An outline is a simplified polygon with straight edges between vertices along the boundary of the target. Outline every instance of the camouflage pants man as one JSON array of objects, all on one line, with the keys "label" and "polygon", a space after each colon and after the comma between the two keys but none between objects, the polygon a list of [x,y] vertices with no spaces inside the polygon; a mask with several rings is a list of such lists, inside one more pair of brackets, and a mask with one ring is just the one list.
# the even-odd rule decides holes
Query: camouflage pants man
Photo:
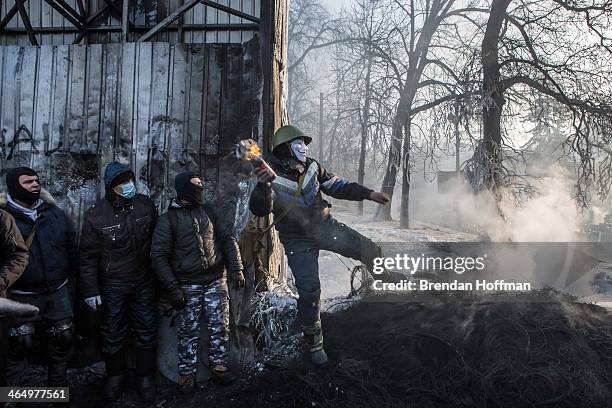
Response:
[{"label": "camouflage pants man", "polygon": [[225,367],[228,355],[229,327],[229,314],[228,291],[225,278],[220,278],[207,285],[181,285],[187,300],[185,308],[181,310],[179,317],[178,338],[178,368],[180,376],[191,376],[196,374],[198,359],[198,351],[200,343],[200,317],[204,310],[209,336],[209,360],[212,367],[220,365]]}]

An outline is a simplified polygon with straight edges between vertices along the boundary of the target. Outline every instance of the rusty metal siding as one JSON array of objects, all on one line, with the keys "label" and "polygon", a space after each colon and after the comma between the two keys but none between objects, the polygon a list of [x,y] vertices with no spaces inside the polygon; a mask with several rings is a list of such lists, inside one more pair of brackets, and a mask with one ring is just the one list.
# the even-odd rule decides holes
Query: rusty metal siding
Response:
[{"label": "rusty metal siding", "polygon": [[[43,0],[28,0],[25,5],[34,28],[50,28],[49,32],[35,34],[40,45],[71,45],[78,34],[73,24],[56,11]],[[257,31],[253,29],[237,29],[205,30],[201,29],[185,30],[181,39],[176,28],[179,23],[175,22],[170,29],[155,36],[153,41],[175,43],[241,43],[250,40]],[[132,0],[130,7],[130,20],[132,24],[142,27],[152,27],[180,7],[186,0]],[[183,15],[182,21],[183,25],[196,24],[247,24],[251,22],[222,11],[199,4]],[[88,44],[117,42],[121,42],[121,34],[118,30],[122,21],[114,14],[108,13],[91,27],[113,26],[116,30],[112,32],[93,32],[89,34]],[[18,29],[23,30],[17,33],[0,32],[0,45],[15,45],[26,46],[31,45],[18,12],[6,26],[7,30]],[[261,0],[212,0],[218,3],[235,9],[255,17],[259,17]],[[106,5],[105,0],[84,0],[87,15],[91,16]],[[14,1],[0,1],[1,16],[6,15],[13,5]],[[136,41],[143,32],[129,34],[128,41]],[[65,0],[67,4],[78,10],[75,0]],[[51,30],[64,30],[64,32],[51,32]],[[83,44],[87,43],[84,39]]]},{"label": "rusty metal siding", "polygon": [[253,40],[244,44],[174,45],[167,43],[133,43],[81,46],[1,47],[0,124],[2,135],[0,150],[0,187],[4,188],[4,175],[7,169],[21,165],[31,166],[39,171],[45,185],[62,206],[79,222],[82,217],[83,210],[103,193],[101,175],[106,162],[116,159],[129,164],[136,174],[140,192],[151,195],[159,209],[164,210],[173,194],[173,180],[176,173],[187,169],[200,171],[206,182],[206,193],[209,200],[219,199],[228,206],[244,208],[245,196],[236,189],[249,182],[249,176],[236,167],[232,160],[224,158],[238,140],[251,137],[259,138],[261,131],[261,103],[262,81],[258,42]]}]

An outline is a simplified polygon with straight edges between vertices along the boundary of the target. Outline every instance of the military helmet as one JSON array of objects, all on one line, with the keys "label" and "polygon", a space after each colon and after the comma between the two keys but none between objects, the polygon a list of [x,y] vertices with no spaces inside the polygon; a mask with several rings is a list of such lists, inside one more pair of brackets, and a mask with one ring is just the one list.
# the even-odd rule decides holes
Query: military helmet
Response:
[{"label": "military helmet", "polygon": [[306,144],[308,144],[312,141],[311,137],[306,135],[306,134],[296,127],[291,125],[286,125],[281,127],[277,130],[273,136],[272,142],[273,146],[273,150],[284,143],[289,142],[297,138],[303,138]]}]

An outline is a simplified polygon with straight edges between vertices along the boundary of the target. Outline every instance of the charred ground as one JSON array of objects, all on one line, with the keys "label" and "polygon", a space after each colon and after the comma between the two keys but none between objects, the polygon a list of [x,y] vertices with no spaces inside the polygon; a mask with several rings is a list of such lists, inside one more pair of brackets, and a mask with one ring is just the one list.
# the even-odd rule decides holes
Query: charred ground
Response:
[{"label": "charred ground", "polygon": [[[545,290],[521,295],[503,294],[488,297],[450,294],[437,297],[380,296],[361,300],[346,310],[323,315],[327,347],[334,363],[318,370],[299,358],[283,368],[266,367],[263,371],[247,370],[238,384],[227,388],[204,383],[193,400],[187,404],[175,399],[173,386],[163,384],[156,403],[158,407],[180,407],[211,405],[218,407],[451,407],[607,407],[612,399],[612,319],[607,310],[552,291]],[[73,388],[73,406],[91,406],[100,393],[102,380],[91,377]],[[129,392],[122,402],[122,406],[139,406],[135,393]]]}]

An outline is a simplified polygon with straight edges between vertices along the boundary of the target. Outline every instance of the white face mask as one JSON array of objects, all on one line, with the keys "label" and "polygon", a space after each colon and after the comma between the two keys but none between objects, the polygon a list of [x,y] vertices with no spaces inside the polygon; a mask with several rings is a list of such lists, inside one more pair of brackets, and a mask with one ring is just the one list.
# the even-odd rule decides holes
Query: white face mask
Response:
[{"label": "white face mask", "polygon": [[292,141],[290,146],[293,153],[297,160],[301,162],[305,162],[306,160],[306,156],[308,149],[308,148],[306,144],[303,139],[299,138]]}]

